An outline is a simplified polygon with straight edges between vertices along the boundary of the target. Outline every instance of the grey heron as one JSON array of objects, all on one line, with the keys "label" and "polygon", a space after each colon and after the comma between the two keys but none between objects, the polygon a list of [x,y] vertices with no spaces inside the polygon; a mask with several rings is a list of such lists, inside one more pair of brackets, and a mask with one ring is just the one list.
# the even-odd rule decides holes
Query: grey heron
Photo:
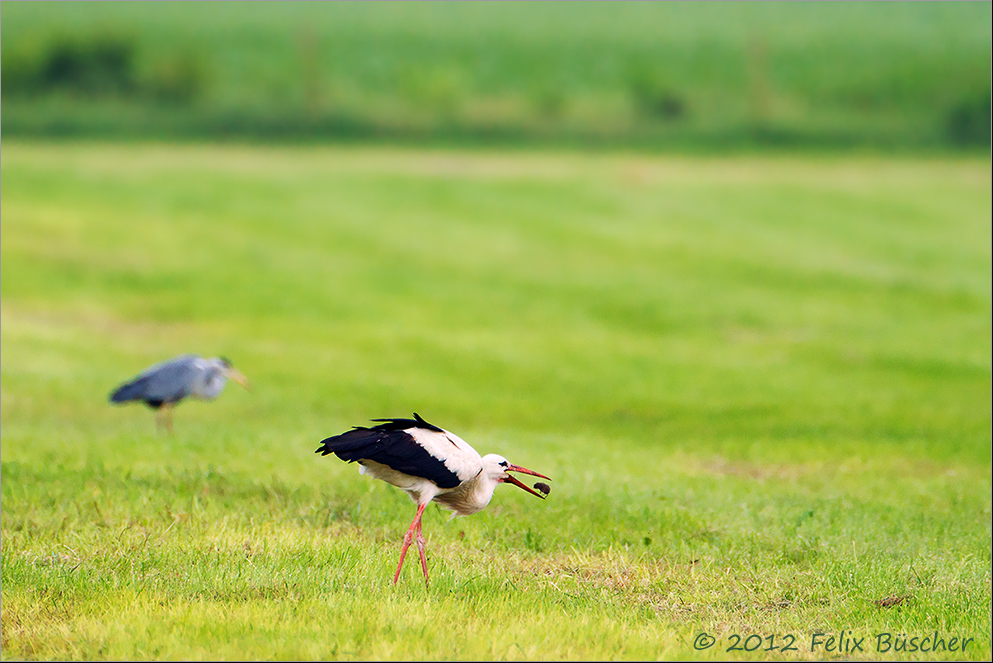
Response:
[{"label": "grey heron", "polygon": [[510,463],[500,455],[490,454],[481,457],[473,448],[458,436],[427,422],[414,412],[414,419],[374,419],[379,425],[369,428],[357,426],[347,432],[324,439],[316,452],[325,455],[333,453],[342,460],[360,463],[360,472],[385,481],[405,491],[418,506],[416,516],[405,534],[399,562],[393,582],[398,580],[408,547],[415,539],[419,550],[425,582],[429,581],[425,548],[426,541],[421,532],[421,519],[425,508],[432,500],[458,515],[470,515],[483,509],[489,504],[498,483],[511,483],[542,499],[547,495],[546,484],[536,484],[541,493],[531,489],[508,472],[517,472],[548,479],[542,474]]},{"label": "grey heron", "polygon": [[222,392],[229,377],[250,390],[249,384],[244,375],[232,367],[230,362],[222,357],[208,358],[187,354],[153,365],[112,392],[108,400],[113,403],[125,403],[131,401],[143,401],[150,407],[158,411],[156,418],[157,426],[165,426],[168,431],[172,431],[171,410],[178,402],[189,396],[205,400],[213,400]]}]

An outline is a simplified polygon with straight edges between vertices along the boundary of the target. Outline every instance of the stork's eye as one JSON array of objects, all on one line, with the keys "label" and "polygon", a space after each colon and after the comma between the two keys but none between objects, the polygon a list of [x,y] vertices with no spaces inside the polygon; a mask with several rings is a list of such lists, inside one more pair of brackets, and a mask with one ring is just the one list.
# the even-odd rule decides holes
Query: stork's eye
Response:
[{"label": "stork's eye", "polygon": [[506,467],[508,466],[508,462],[507,461],[503,461],[498,464],[502,467]]}]

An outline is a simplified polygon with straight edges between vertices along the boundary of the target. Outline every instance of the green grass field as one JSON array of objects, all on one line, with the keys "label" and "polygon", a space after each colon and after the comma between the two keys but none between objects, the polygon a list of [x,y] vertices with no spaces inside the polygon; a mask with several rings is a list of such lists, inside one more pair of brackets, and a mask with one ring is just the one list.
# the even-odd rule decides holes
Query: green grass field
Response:
[{"label": "green grass field", "polygon": [[[833,659],[817,633],[864,639],[854,659],[989,659],[991,655],[991,191],[989,158],[953,159],[801,156],[655,157],[613,153],[31,143],[5,140],[2,166],[2,380],[2,651],[4,659],[657,659]],[[547,502],[502,486],[485,512],[455,521],[433,506],[424,515],[432,586],[409,560],[398,587],[389,583],[414,507],[402,492],[358,474],[356,467],[312,453],[321,439],[373,418],[414,413],[458,433],[482,453],[497,452],[554,478]],[[112,407],[105,400],[113,388],[151,363],[184,352],[227,355],[255,384],[250,393],[232,384],[215,403],[182,403],[175,412],[175,435],[156,433],[153,413],[140,406]],[[917,648],[935,633],[957,651],[877,651],[879,633]],[[693,649],[701,632],[718,639],[710,650]]]},{"label": "green grass field", "polygon": [[706,149],[773,144],[915,149],[966,147],[988,155],[990,142],[991,3],[578,3],[134,3],[47,3],[3,2],[3,135],[320,137],[333,139],[380,138],[425,141],[512,143],[546,142]]}]

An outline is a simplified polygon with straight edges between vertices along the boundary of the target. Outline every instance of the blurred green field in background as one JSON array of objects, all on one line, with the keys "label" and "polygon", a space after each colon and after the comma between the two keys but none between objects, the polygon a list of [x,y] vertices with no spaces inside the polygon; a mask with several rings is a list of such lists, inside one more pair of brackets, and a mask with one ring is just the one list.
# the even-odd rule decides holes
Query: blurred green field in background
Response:
[{"label": "blurred green field in background", "polygon": [[[809,644],[817,631],[976,638],[965,652],[905,652],[897,658],[990,658],[991,192],[989,159],[762,156],[711,158],[532,152],[20,142],[4,141],[0,279],[2,298],[2,646],[4,658],[113,659],[510,658],[514,659],[825,658]],[[554,478],[547,502],[501,487],[486,512],[453,522],[433,507],[424,515],[433,585],[425,589],[414,564],[395,589],[389,582],[413,507],[403,494],[313,450],[321,438],[373,418],[414,412],[463,436],[482,453],[496,452]],[[252,394],[232,386],[215,402],[177,407],[175,436],[157,435],[150,410],[106,403],[113,387],[153,362],[184,352],[225,354],[255,382]],[[735,634],[795,635],[796,653],[725,652]],[[719,637],[719,646],[700,653],[691,646],[701,630]]]},{"label": "blurred green field in background", "polygon": [[3,3],[3,136],[210,137],[364,139],[458,142],[545,143],[698,149],[770,145],[933,149],[962,147],[988,152],[990,143],[991,3],[134,3]]}]

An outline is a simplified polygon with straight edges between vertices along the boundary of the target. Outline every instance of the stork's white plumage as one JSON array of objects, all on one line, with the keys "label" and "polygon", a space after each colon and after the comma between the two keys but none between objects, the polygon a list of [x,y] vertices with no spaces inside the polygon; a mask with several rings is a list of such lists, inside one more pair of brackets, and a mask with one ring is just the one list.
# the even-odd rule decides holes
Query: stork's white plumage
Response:
[{"label": "stork's white plumage", "polygon": [[508,473],[512,471],[548,479],[544,475],[510,463],[501,456],[492,453],[482,457],[467,443],[455,434],[428,423],[414,412],[414,419],[374,419],[381,424],[371,427],[356,427],[342,434],[324,439],[316,452],[325,455],[333,453],[344,461],[360,463],[360,471],[405,490],[418,506],[416,515],[404,537],[400,559],[393,583],[398,580],[409,544],[416,541],[419,550],[425,582],[429,580],[425,548],[425,540],[421,532],[421,520],[424,509],[432,500],[459,515],[468,515],[478,512],[488,505],[498,484],[509,482],[544,500],[545,495],[533,490]]}]

